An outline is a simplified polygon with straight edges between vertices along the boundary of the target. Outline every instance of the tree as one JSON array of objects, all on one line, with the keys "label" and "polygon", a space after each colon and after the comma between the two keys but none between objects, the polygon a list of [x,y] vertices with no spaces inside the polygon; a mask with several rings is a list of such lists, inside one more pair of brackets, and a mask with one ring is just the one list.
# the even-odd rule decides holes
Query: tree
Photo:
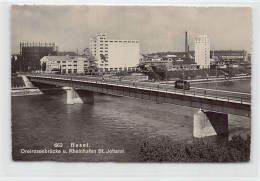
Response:
[{"label": "tree", "polygon": [[42,71],[45,72],[46,70],[46,62],[43,62],[42,65]]},{"label": "tree", "polygon": [[25,57],[21,55],[18,55],[17,58],[17,62],[19,67],[19,71],[26,72],[28,71],[28,64]]},{"label": "tree", "polygon": [[12,56],[11,61],[11,72],[14,73],[18,72],[19,70],[19,63],[17,59],[16,61],[14,56]]}]

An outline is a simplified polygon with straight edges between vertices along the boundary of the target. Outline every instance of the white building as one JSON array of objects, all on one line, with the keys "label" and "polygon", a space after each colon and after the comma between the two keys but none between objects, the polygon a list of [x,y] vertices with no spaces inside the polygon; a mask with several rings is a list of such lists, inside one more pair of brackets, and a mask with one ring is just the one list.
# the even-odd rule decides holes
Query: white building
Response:
[{"label": "white building", "polygon": [[44,61],[46,64],[46,68],[45,73],[56,73],[69,74],[73,73],[76,74],[80,73],[84,73],[84,67],[86,58],[82,57],[66,56],[44,56],[40,61],[42,66]]},{"label": "white building", "polygon": [[139,41],[137,40],[125,40],[107,39],[107,35],[105,34],[97,34],[96,36],[92,37],[89,38],[89,47],[90,51],[92,54],[97,60],[98,66],[101,72],[102,71],[115,71],[130,70],[135,69],[136,66],[139,62]]},{"label": "white building", "polygon": [[199,38],[195,38],[195,62],[199,65],[201,69],[208,68],[210,68],[210,39],[206,36],[208,35],[200,35]]}]

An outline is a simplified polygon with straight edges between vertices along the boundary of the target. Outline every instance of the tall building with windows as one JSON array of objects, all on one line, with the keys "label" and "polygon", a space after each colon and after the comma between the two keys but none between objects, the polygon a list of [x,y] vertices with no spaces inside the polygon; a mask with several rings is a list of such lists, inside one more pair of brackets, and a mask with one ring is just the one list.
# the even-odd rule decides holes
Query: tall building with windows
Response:
[{"label": "tall building with windows", "polygon": [[117,71],[130,70],[134,69],[139,62],[139,41],[137,40],[126,40],[108,39],[106,34],[96,34],[96,36],[93,36],[89,38],[89,49],[92,55],[97,59],[97,63],[100,71]]},{"label": "tall building with windows", "polygon": [[206,36],[208,35],[201,35],[197,38],[195,38],[195,62],[199,65],[201,69],[208,68],[210,68],[210,39]]}]

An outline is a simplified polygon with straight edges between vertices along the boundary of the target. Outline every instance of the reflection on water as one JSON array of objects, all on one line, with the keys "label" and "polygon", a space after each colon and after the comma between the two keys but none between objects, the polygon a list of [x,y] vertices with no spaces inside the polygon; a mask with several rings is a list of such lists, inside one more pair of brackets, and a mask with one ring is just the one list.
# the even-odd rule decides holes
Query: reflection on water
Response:
[{"label": "reflection on water", "polygon": [[[192,140],[193,120],[193,114],[199,110],[195,109],[168,104],[157,104],[153,102],[136,99],[95,94],[95,105],[82,104],[66,105],[66,94],[57,94],[55,95],[43,95],[20,97],[12,97],[12,132],[13,158],[16,160],[49,160],[72,161],[134,161],[138,159],[139,145],[143,139],[147,139],[157,136],[168,136],[172,139],[178,141],[188,141]],[[89,143],[92,148],[115,149],[124,149],[126,154],[106,154],[102,155],[94,154],[75,154],[63,155],[43,154],[39,155],[35,154],[20,154],[20,148],[31,149],[35,149],[54,148],[53,143],[63,143],[64,148],[69,148],[70,142],[83,143]],[[250,118],[229,115],[229,138],[236,134],[241,134],[243,135],[250,134]],[[224,140],[220,137],[210,137],[215,141]]]}]

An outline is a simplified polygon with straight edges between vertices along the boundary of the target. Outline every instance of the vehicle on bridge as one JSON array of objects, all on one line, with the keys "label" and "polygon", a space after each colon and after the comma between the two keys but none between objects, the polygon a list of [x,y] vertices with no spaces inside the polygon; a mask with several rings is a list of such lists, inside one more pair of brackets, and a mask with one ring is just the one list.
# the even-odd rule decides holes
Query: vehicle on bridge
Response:
[{"label": "vehicle on bridge", "polygon": [[190,82],[182,80],[176,80],[175,83],[175,88],[179,89],[183,89],[188,90],[190,89]]}]

